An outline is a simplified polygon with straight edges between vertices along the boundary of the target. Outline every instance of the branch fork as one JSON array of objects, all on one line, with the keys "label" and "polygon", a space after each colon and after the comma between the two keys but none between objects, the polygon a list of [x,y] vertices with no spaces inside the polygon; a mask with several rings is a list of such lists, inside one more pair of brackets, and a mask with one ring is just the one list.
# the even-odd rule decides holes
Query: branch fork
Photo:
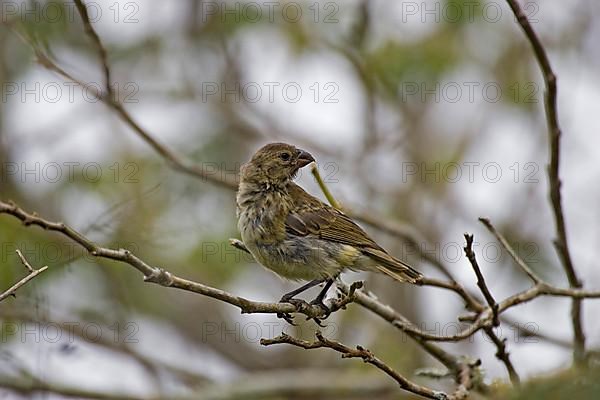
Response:
[{"label": "branch fork", "polygon": [[17,248],[16,253],[24,267],[29,271],[28,275],[0,294],[0,302],[7,298],[11,296],[16,298],[15,292],[30,281],[43,272],[48,269],[48,266],[44,266],[38,269],[33,268],[31,265],[23,255],[21,251]]}]

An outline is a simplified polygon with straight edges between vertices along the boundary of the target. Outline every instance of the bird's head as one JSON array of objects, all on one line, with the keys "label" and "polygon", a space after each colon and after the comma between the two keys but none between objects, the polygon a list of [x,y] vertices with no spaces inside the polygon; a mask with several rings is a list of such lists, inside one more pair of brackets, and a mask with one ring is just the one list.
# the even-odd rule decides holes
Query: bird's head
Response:
[{"label": "bird's head", "polygon": [[301,168],[315,161],[311,154],[292,145],[281,143],[272,143],[264,146],[257,151],[252,157],[250,161],[242,166],[241,171],[241,179],[243,182],[265,184],[272,186],[280,186],[293,179],[299,170]]}]

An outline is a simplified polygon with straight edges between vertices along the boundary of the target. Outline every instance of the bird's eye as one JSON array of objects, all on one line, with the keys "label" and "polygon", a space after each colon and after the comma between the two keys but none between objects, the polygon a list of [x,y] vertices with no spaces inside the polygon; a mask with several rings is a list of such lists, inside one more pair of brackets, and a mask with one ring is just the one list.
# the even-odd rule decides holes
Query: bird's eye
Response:
[{"label": "bird's eye", "polygon": [[285,152],[284,152],[280,154],[280,158],[285,161],[289,160],[291,156],[290,155],[289,153]]}]

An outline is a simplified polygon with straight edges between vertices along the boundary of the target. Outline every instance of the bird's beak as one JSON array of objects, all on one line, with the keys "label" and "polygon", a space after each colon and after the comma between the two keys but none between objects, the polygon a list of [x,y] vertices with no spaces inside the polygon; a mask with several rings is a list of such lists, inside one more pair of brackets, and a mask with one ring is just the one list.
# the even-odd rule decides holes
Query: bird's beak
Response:
[{"label": "bird's beak", "polygon": [[297,164],[298,168],[302,168],[315,161],[315,160],[311,154],[303,150],[299,150],[299,152],[297,160]]}]

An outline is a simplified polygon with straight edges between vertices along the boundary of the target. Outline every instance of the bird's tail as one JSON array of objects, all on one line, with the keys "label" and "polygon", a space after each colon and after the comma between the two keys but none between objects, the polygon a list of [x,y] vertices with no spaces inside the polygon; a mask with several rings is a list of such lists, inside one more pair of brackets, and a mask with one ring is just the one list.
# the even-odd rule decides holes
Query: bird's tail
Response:
[{"label": "bird's tail", "polygon": [[377,270],[401,282],[407,282],[415,284],[423,278],[422,274],[404,262],[390,255],[383,251],[376,249],[364,249],[364,251],[370,258],[378,263],[376,266]]}]

